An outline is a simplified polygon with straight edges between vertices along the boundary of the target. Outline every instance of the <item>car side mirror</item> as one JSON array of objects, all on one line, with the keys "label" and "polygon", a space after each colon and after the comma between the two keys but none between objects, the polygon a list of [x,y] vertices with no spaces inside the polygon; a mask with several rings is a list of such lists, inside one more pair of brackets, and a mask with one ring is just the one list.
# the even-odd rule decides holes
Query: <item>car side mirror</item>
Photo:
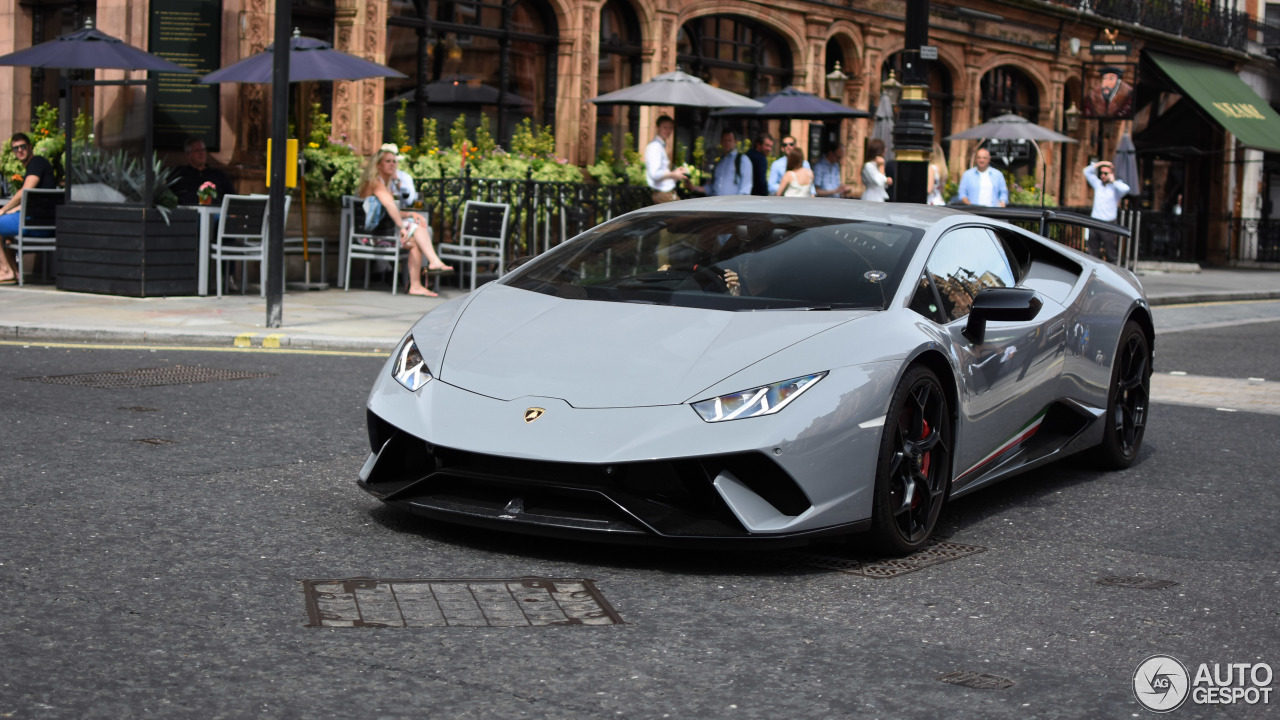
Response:
[{"label": "car side mirror", "polygon": [[1023,288],[1007,288],[999,287],[984,289],[977,294],[970,309],[967,325],[963,333],[972,343],[977,344],[984,342],[986,323],[990,321],[1027,321],[1035,319],[1043,303],[1036,297],[1035,291]]}]

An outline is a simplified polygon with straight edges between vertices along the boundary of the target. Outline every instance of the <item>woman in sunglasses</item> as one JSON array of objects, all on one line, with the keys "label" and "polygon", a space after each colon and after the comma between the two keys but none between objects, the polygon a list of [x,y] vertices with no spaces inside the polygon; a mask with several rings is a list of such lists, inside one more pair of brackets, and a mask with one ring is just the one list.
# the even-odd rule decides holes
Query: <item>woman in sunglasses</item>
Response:
[{"label": "woman in sunglasses", "polygon": [[21,186],[0,210],[0,238],[3,238],[4,247],[0,257],[0,284],[9,284],[17,282],[16,264],[12,251],[8,246],[8,240],[18,234],[19,224],[19,213],[23,191],[29,188],[52,189],[57,187],[53,167],[44,157],[34,156],[31,139],[25,133],[17,133],[11,138],[10,148],[17,160],[24,165],[25,171]]}]

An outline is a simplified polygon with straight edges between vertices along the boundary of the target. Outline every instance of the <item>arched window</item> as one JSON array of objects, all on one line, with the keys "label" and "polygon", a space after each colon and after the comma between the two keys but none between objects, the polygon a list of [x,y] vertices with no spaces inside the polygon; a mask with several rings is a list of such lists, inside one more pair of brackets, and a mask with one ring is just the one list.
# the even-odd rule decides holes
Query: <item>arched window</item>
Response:
[{"label": "arched window", "polygon": [[1033,123],[1038,123],[1039,103],[1038,92],[1034,83],[1025,73],[1013,66],[1001,66],[991,70],[983,76],[980,85],[981,98],[980,103],[981,118],[983,122],[1002,115],[1012,113],[1025,118]]},{"label": "arched window", "polygon": [[[642,53],[639,19],[627,0],[609,0],[602,7],[600,16],[598,66],[596,94],[604,94],[640,83],[642,79],[640,58]],[[639,139],[639,113],[628,105],[598,105],[597,110],[596,136],[597,146],[605,133],[612,134],[615,156],[621,157],[624,135],[629,132]]]},{"label": "arched window", "polygon": [[[1038,92],[1034,83],[1024,72],[1012,66],[1000,66],[984,74],[980,84],[980,114],[983,122],[1005,114],[1016,114],[1038,125],[1039,105]],[[1028,142],[994,140],[987,143],[994,164],[1005,168],[1017,177],[1035,173],[1037,160],[1034,147]]]},{"label": "arched window", "polygon": [[[751,19],[728,15],[713,15],[690,20],[681,27],[677,37],[677,60],[682,70],[718,87],[749,97],[757,97],[779,91],[792,83],[793,61],[789,48],[783,38],[771,29]],[[701,128],[705,111],[676,108],[677,144],[692,145],[692,128]]]},{"label": "arched window", "polygon": [[385,136],[389,137],[401,99],[407,100],[406,121],[414,138],[420,133],[419,110],[438,121],[442,139],[459,114],[467,114],[469,127],[477,127],[481,113],[489,115],[495,138],[506,145],[516,125],[527,116],[538,126],[555,124],[556,68],[558,30],[552,10],[541,0],[493,0],[489,2],[461,1],[395,0],[388,5],[387,64],[410,77],[386,81]]}]

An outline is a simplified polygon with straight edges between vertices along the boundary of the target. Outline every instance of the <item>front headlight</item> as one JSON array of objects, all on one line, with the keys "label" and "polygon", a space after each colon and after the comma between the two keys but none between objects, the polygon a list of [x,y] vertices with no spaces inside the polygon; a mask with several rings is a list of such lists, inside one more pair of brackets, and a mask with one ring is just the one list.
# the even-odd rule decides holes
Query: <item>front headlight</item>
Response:
[{"label": "front headlight", "polygon": [[401,384],[412,392],[419,389],[432,379],[432,375],[416,345],[411,335],[398,351],[392,370],[393,377]]},{"label": "front headlight", "polygon": [[705,422],[716,422],[767,415],[778,412],[806,390],[828,374],[825,371],[692,403],[692,407]]}]

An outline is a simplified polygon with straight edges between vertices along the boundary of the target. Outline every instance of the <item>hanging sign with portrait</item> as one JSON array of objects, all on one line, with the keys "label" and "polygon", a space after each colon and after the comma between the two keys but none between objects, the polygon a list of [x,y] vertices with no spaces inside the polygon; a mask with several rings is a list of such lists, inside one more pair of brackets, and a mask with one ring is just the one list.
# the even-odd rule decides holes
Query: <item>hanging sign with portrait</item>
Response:
[{"label": "hanging sign with portrait", "polygon": [[1082,117],[1096,119],[1131,119],[1134,112],[1137,65],[1129,63],[1085,63],[1082,86],[1084,90],[1083,101],[1080,108]]}]

